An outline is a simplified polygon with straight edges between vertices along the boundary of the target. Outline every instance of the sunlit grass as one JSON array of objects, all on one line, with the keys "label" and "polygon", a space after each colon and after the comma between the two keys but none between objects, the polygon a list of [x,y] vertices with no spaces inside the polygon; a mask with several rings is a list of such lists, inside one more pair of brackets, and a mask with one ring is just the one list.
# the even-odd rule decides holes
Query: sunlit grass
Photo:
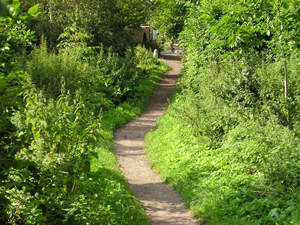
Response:
[{"label": "sunlit grass", "polygon": [[[167,64],[161,64],[154,69],[150,71],[150,76],[142,82],[139,88],[142,92],[138,97],[127,102],[121,104],[115,108],[104,113],[102,123],[101,137],[99,137],[99,147],[96,149],[98,157],[92,160],[91,167],[92,172],[98,174],[97,180],[111,180],[114,185],[116,181],[120,186],[119,192],[117,194],[114,198],[126,204],[122,206],[124,211],[119,212],[123,215],[125,211],[127,214],[122,216],[123,220],[119,220],[118,224],[137,224],[144,225],[148,224],[148,221],[144,211],[136,198],[132,195],[122,174],[117,161],[116,157],[113,152],[113,147],[114,133],[115,129],[129,121],[141,115],[148,102],[152,92],[160,78],[160,76],[168,70]],[[114,189],[114,187],[107,186],[106,189]],[[109,203],[109,192],[106,198]],[[120,216],[122,215],[116,215],[116,218]],[[99,173],[96,173],[98,171],[103,171]],[[110,185],[109,181],[106,185]],[[114,207],[118,208],[117,206],[111,205]]]}]

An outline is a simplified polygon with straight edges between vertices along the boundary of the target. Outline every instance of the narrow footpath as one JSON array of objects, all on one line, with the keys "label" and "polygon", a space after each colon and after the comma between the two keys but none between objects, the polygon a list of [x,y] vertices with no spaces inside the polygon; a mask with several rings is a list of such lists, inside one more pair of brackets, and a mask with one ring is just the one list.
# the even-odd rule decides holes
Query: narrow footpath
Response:
[{"label": "narrow footpath", "polygon": [[115,152],[122,171],[128,182],[131,189],[135,195],[140,201],[147,213],[150,224],[155,225],[197,225],[197,221],[184,206],[182,198],[167,184],[163,182],[158,174],[151,170],[144,149],[145,145],[144,138],[147,132],[156,128],[156,120],[161,116],[168,105],[168,101],[176,87],[176,81],[181,71],[182,64],[178,56],[169,52],[162,53],[165,62],[173,69],[163,76],[158,86],[154,92],[147,110],[141,117],[130,122],[116,131],[115,136]]}]

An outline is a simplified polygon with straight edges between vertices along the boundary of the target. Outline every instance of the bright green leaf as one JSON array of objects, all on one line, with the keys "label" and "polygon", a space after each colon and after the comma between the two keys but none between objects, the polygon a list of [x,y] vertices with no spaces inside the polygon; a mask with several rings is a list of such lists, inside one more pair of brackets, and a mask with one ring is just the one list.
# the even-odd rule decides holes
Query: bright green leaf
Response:
[{"label": "bright green leaf", "polygon": [[39,4],[37,4],[33,6],[28,10],[28,14],[32,16],[36,16],[37,13],[39,9]]}]

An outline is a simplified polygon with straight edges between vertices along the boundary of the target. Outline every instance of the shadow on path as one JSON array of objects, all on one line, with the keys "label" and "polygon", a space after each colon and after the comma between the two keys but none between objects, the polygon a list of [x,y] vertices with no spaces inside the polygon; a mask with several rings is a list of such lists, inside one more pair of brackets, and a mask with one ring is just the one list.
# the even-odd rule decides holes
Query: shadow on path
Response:
[{"label": "shadow on path", "polygon": [[184,206],[181,196],[174,191],[171,187],[161,180],[160,176],[151,170],[146,157],[144,147],[145,147],[144,138],[147,132],[156,128],[156,121],[163,113],[168,106],[168,100],[172,95],[176,87],[176,81],[181,71],[182,64],[179,56],[169,51],[162,53],[163,60],[173,69],[163,76],[162,75],[161,81],[158,85],[153,94],[148,108],[142,116],[130,122],[116,131],[115,136],[115,152],[122,171],[128,182],[130,188],[140,201],[144,208],[152,225],[195,225],[199,223],[189,212]]}]

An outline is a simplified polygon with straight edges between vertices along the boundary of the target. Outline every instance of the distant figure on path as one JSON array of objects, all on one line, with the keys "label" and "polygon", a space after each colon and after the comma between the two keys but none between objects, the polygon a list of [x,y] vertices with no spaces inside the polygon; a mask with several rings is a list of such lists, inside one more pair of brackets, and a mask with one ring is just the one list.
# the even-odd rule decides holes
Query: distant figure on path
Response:
[{"label": "distant figure on path", "polygon": [[158,58],[158,50],[156,49],[154,49],[153,56],[154,58]]}]

